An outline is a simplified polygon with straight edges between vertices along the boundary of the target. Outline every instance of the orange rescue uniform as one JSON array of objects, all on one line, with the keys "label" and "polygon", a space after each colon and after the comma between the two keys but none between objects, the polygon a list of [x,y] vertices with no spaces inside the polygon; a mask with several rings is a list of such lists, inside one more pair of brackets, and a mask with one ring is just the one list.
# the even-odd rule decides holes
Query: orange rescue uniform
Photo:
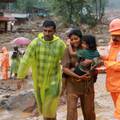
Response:
[{"label": "orange rescue uniform", "polygon": [[8,51],[6,47],[3,47],[2,50],[3,54],[2,55],[1,61],[2,75],[2,79],[7,80],[8,79],[8,75],[9,61],[9,55]]},{"label": "orange rescue uniform", "polygon": [[117,61],[118,54],[120,54],[120,43],[115,44],[113,41],[110,46],[110,50],[106,60],[104,60],[104,62],[106,69],[107,80],[106,81],[106,86],[108,91],[111,92],[111,95],[114,102],[115,108],[115,115],[114,113],[116,119],[120,120],[120,61]]}]

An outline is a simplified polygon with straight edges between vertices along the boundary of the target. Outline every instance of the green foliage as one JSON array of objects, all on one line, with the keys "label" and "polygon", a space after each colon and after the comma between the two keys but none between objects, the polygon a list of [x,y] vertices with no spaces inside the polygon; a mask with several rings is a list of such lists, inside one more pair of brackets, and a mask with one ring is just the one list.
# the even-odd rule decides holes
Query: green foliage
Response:
[{"label": "green foliage", "polygon": [[77,13],[79,13],[78,8],[80,11],[80,9],[85,2],[85,0],[81,0],[81,3],[80,0],[53,0],[51,4],[52,11],[53,9],[55,13],[55,14],[61,16],[62,20],[66,23],[68,23],[72,24],[77,23],[77,22],[79,18],[79,14]]},{"label": "green foliage", "polygon": [[106,4],[106,1],[108,0],[88,0],[90,1],[86,0],[52,0],[51,5],[50,5],[52,10],[56,15],[61,17],[61,20],[68,24],[72,24],[76,25],[81,23],[80,22],[88,24],[92,26],[95,26],[98,22],[103,17]]},{"label": "green foliage", "polygon": [[8,8],[17,12],[31,12],[32,7],[36,5],[40,5],[42,3],[40,1],[42,0],[17,0],[13,3],[2,3],[1,1],[0,5],[0,9],[8,9]]},{"label": "green foliage", "polygon": [[[108,1],[109,0],[16,0],[16,2],[10,6],[10,3],[9,5],[9,9],[10,7],[17,12],[23,12],[32,13],[32,8],[34,7],[41,8],[45,8],[45,7],[49,8],[54,15],[58,17],[59,17],[62,22],[62,23],[69,24],[67,25],[72,24],[77,25],[81,23],[81,22],[89,25],[94,26],[99,22],[100,22],[102,18],[104,15],[105,8]],[[6,6],[5,4],[1,4],[0,2],[0,8],[5,8]]]},{"label": "green foliage", "polygon": [[5,3],[0,3],[0,9],[5,9],[6,5]]},{"label": "green foliage", "polygon": [[40,0],[16,0],[16,1],[13,5],[13,9],[17,11],[18,12],[31,12],[32,7],[39,3],[38,1]]}]

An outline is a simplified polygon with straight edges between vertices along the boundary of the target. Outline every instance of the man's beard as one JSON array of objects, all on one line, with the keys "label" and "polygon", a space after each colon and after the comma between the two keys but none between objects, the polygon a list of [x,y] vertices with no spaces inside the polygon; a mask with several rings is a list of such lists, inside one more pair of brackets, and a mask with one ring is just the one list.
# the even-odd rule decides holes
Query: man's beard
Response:
[{"label": "man's beard", "polygon": [[52,40],[52,37],[46,36],[44,36],[44,38],[47,42],[48,41]]}]

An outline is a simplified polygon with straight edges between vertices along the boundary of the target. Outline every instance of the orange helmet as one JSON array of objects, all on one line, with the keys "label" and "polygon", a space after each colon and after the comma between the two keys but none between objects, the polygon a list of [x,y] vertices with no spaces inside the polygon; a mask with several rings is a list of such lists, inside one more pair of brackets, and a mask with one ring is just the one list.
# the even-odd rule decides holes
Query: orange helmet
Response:
[{"label": "orange helmet", "polygon": [[[110,24],[109,25],[109,33],[110,31],[113,35],[113,33],[116,34],[116,33],[120,34],[120,19],[119,18],[115,18],[117,19],[112,20]],[[119,31],[119,32],[118,33],[118,31]]]}]

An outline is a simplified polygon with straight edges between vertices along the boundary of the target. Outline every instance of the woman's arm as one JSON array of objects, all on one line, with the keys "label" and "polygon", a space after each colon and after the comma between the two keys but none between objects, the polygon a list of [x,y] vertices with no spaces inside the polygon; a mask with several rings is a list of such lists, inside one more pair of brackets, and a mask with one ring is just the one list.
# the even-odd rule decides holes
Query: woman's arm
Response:
[{"label": "woman's arm", "polygon": [[74,77],[79,80],[80,79],[85,80],[83,79],[87,80],[86,79],[88,80],[88,75],[86,75],[80,76],[74,73],[70,68],[70,61],[69,50],[67,49],[66,48],[64,56],[61,63],[62,64],[63,72],[64,73],[69,76]]},{"label": "woman's arm", "polygon": [[79,79],[78,81],[84,80],[88,80],[89,78],[88,74],[87,74],[80,76],[76,74],[68,68],[67,67],[63,67],[63,72],[67,75],[72,77],[76,77],[74,78]]},{"label": "woman's arm", "polygon": [[65,74],[70,76],[73,77],[80,79],[80,76],[76,74],[68,68],[64,67],[63,66],[63,71]]},{"label": "woman's arm", "polygon": [[76,51],[73,51],[70,41],[70,39],[68,39],[66,43],[67,44],[70,56],[76,56]]}]

